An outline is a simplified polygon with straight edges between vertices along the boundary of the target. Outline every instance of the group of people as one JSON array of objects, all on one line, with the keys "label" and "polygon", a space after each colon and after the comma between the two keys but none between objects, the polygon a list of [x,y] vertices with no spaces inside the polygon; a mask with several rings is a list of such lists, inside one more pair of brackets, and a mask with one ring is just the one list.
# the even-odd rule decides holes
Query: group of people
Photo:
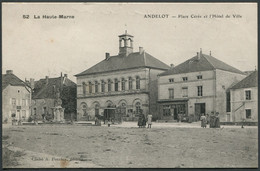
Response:
[{"label": "group of people", "polygon": [[139,114],[138,123],[139,128],[145,128],[146,126],[146,122],[148,125],[147,129],[148,128],[151,128],[152,122],[152,115],[148,115],[147,118],[146,118],[144,114]]},{"label": "group of people", "polygon": [[201,122],[201,126],[202,128],[206,128],[208,123],[209,125],[210,123],[210,128],[220,128],[219,114],[217,111],[215,115],[213,112],[211,116],[208,115],[210,114],[202,114],[201,119],[200,117]]}]

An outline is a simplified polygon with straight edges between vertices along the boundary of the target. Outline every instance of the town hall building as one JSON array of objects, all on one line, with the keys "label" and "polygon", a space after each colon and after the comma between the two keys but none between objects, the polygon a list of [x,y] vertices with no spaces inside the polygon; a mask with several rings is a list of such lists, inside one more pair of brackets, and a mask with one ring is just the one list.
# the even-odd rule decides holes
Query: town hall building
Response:
[{"label": "town hall building", "polygon": [[140,47],[138,52],[133,52],[133,36],[125,32],[125,34],[119,36],[119,54],[112,56],[108,53],[105,54],[105,59],[86,70],[76,75],[77,79],[77,120],[93,120],[96,115],[104,116],[104,110],[111,108],[120,108],[120,113],[124,120],[135,120],[139,113],[148,114],[156,114],[157,108],[156,104],[158,96],[157,79],[157,75],[169,69],[170,67],[146,52]]}]

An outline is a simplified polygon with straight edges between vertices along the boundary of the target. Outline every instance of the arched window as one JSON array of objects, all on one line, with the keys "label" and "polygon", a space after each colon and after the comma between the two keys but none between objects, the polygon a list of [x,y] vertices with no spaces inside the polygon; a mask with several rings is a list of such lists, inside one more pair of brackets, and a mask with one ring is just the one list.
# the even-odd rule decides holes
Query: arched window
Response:
[{"label": "arched window", "polygon": [[86,94],[86,85],[84,81],[82,84],[83,92],[84,97]]},{"label": "arched window", "polygon": [[95,93],[98,93],[98,81],[95,81]]},{"label": "arched window", "polygon": [[138,102],[135,104],[136,110],[136,114],[141,114],[141,104],[142,103]]},{"label": "arched window", "polygon": [[123,47],[123,40],[121,38],[119,41],[119,46],[122,47]]},{"label": "arched window", "polygon": [[125,91],[125,79],[123,77],[121,80],[121,90],[124,91]]},{"label": "arched window", "polygon": [[93,83],[89,82],[89,93],[92,93],[92,84]]},{"label": "arched window", "polygon": [[124,103],[121,103],[120,108],[119,106],[120,112],[120,113],[122,116],[126,116],[126,103],[122,102]]},{"label": "arched window", "polygon": [[101,82],[101,92],[105,92],[105,81],[103,79]]},{"label": "arched window", "polygon": [[111,92],[111,83],[112,85],[110,78],[108,81],[108,92]]},{"label": "arched window", "polygon": [[95,107],[95,116],[99,115],[99,104],[96,104]]},{"label": "arched window", "polygon": [[83,116],[87,116],[87,106],[85,105],[82,106]]},{"label": "arched window", "polygon": [[118,91],[118,79],[115,79],[115,85],[114,83],[115,89],[115,91]]},{"label": "arched window", "polygon": [[129,90],[132,90],[133,86],[132,88],[132,79],[133,78],[129,77],[128,83],[129,87]]},{"label": "arched window", "polygon": [[136,89],[140,89],[140,77],[138,75],[136,78]]}]

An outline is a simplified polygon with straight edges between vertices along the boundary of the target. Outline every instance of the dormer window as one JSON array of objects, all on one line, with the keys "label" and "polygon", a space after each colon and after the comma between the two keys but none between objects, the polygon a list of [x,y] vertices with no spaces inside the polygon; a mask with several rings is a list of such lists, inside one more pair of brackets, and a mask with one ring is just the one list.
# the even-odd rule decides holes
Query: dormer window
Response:
[{"label": "dormer window", "polygon": [[182,77],[183,81],[188,81],[188,77]]},{"label": "dormer window", "polygon": [[172,79],[171,77],[169,80],[170,83],[173,83],[174,81],[173,77]]}]

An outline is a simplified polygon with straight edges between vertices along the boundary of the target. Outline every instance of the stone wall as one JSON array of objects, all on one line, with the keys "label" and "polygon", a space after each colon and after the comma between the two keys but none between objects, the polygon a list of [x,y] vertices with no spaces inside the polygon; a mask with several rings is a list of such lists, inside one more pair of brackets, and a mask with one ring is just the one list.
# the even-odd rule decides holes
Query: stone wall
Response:
[{"label": "stone wall", "polygon": [[215,101],[216,107],[216,112],[219,112],[220,121],[223,122],[227,121],[227,109],[226,111],[227,104],[227,100],[226,102],[227,96],[226,98],[227,93],[227,89],[230,88],[231,85],[233,85],[241,80],[246,77],[246,75],[220,70],[217,69],[216,72],[216,103]]}]

